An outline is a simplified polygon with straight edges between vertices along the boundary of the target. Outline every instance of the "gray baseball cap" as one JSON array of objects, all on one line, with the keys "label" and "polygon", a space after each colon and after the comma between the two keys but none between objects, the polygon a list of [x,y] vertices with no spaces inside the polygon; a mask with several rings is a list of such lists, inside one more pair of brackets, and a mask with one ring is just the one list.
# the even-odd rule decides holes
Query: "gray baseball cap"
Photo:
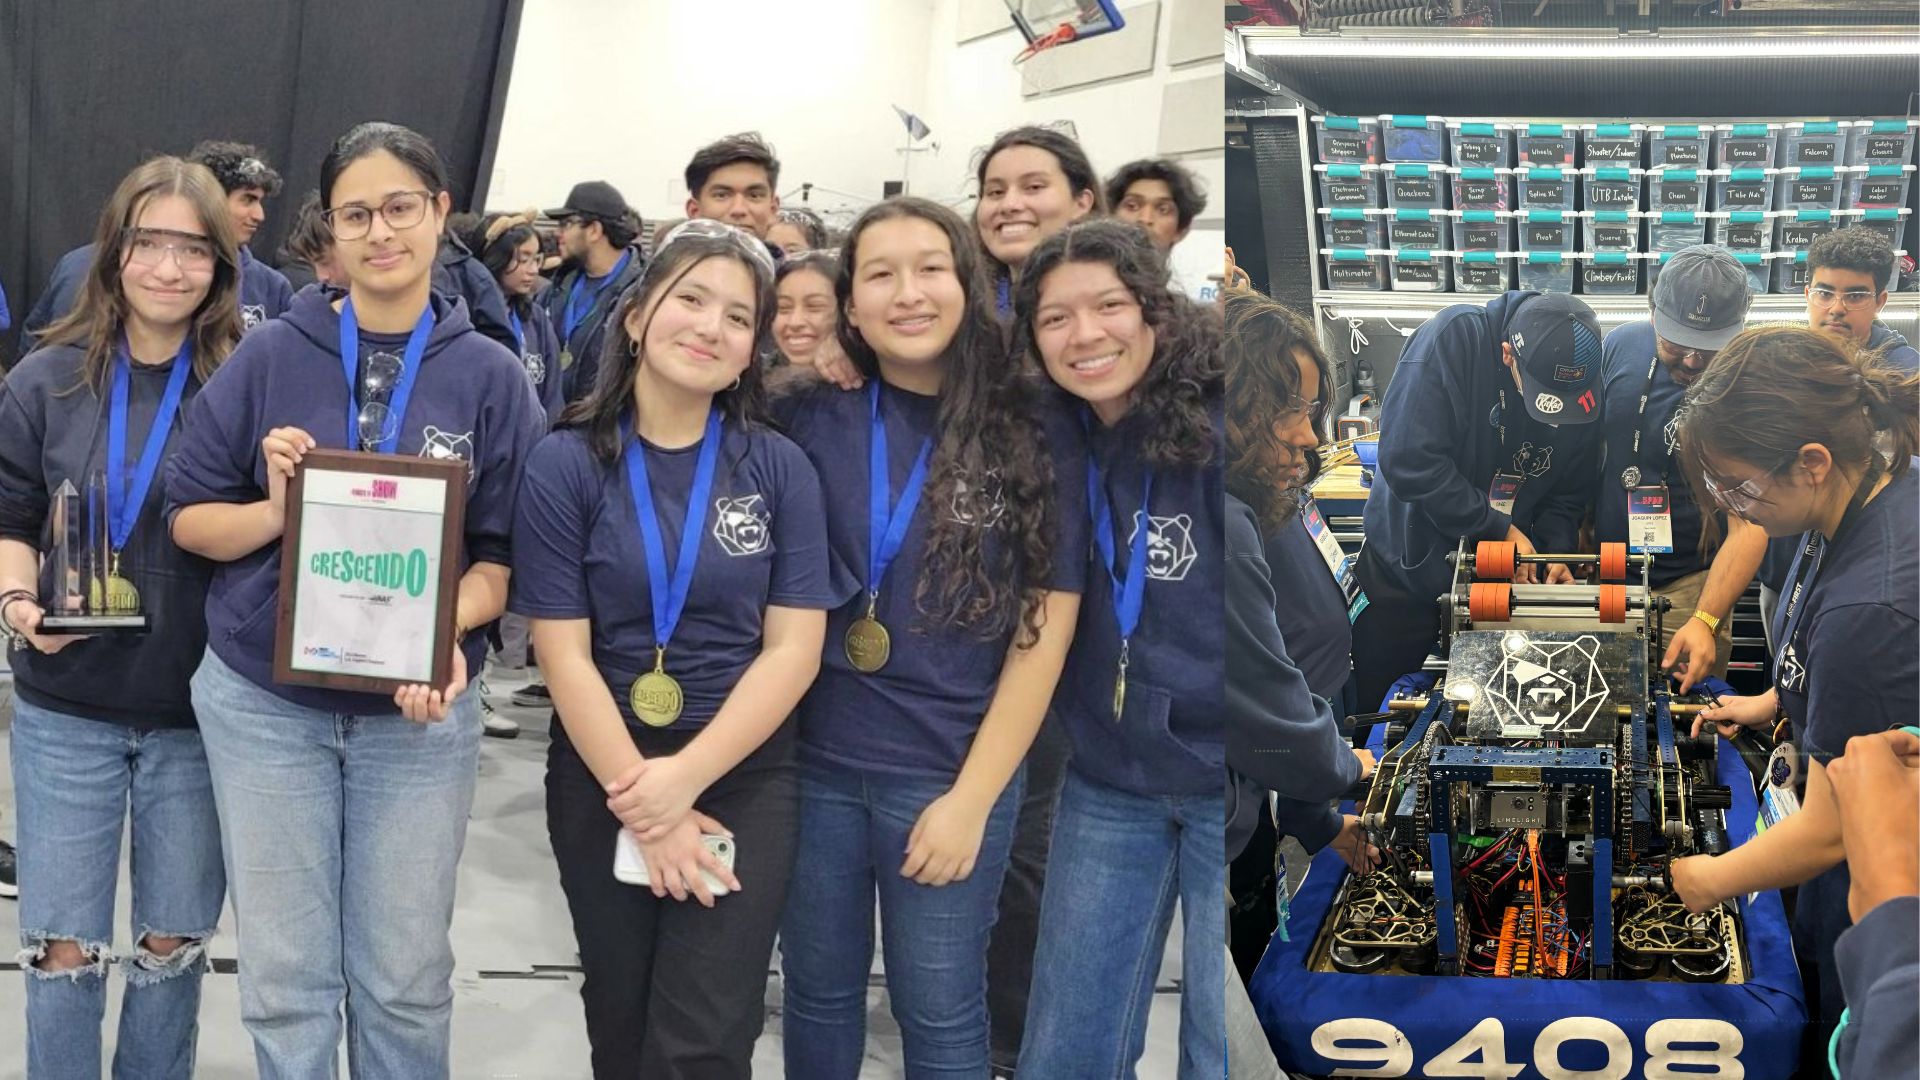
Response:
[{"label": "gray baseball cap", "polygon": [[1714,352],[1723,348],[1744,330],[1751,299],[1747,274],[1732,252],[1718,245],[1694,245],[1675,253],[1658,274],[1652,293],[1653,323],[1658,336],[1683,348]]}]

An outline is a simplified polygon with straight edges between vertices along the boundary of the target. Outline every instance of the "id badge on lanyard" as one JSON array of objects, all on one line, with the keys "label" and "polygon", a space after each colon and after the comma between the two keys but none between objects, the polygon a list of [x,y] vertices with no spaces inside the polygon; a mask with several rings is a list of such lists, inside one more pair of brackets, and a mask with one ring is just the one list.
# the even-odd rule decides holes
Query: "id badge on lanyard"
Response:
[{"label": "id badge on lanyard", "polygon": [[1672,538],[1671,506],[1668,487],[1663,484],[1639,486],[1629,489],[1627,500],[1628,522],[1627,538],[1630,551],[1636,553],[1669,553],[1673,551]]},{"label": "id badge on lanyard", "polygon": [[1489,503],[1493,509],[1508,516],[1512,515],[1516,499],[1524,478],[1518,474],[1503,472],[1495,473],[1490,483],[1488,494]]},{"label": "id badge on lanyard", "polygon": [[1302,520],[1328,568],[1348,607],[1350,624],[1368,606],[1368,600],[1358,584],[1354,569],[1355,558],[1342,550],[1314,500],[1308,498],[1303,501]]}]

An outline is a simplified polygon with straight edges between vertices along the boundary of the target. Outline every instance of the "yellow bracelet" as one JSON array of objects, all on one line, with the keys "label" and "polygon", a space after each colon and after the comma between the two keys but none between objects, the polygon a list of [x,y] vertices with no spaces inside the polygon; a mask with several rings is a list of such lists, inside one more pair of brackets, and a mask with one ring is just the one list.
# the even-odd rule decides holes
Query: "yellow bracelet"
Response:
[{"label": "yellow bracelet", "polygon": [[1695,609],[1692,614],[1692,618],[1698,619],[1707,625],[1711,633],[1717,634],[1722,620],[1699,609]]}]

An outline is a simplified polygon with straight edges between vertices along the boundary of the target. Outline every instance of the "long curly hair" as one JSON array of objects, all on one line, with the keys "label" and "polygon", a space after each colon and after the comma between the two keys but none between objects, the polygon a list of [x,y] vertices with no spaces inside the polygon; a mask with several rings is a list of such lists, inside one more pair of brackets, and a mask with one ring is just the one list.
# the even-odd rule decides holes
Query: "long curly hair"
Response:
[{"label": "long curly hair", "polygon": [[[1317,341],[1311,324],[1290,309],[1248,288],[1224,291],[1225,329],[1222,348],[1226,370],[1226,488],[1253,509],[1264,532],[1270,535],[1299,512],[1304,491],[1321,472],[1322,458],[1316,449],[1301,451],[1277,437],[1274,423],[1296,398],[1305,397],[1297,354],[1305,353],[1319,370],[1318,398],[1314,411],[1314,431],[1323,435],[1321,423],[1331,392],[1328,362]],[[1289,470],[1304,459],[1306,475],[1297,486],[1290,482]]]},{"label": "long curly hair", "polygon": [[1014,350],[1044,371],[1036,340],[1034,320],[1048,275],[1065,263],[1091,263],[1109,266],[1141,307],[1144,319],[1155,331],[1155,348],[1144,377],[1134,390],[1132,410],[1142,416],[1145,433],[1139,449],[1142,459],[1155,466],[1201,465],[1214,459],[1219,438],[1209,414],[1223,394],[1223,370],[1220,358],[1221,326],[1217,313],[1170,288],[1165,263],[1143,229],[1114,219],[1091,219],[1072,224],[1044,241],[1029,257],[1014,290]]},{"label": "long curly hair", "polygon": [[[836,300],[844,313],[851,303],[860,242],[867,229],[887,221],[915,219],[933,224],[946,235],[966,301],[962,320],[939,363],[943,371],[925,498],[930,517],[923,571],[915,593],[918,610],[935,625],[971,630],[988,640],[1014,630],[1017,644],[1030,647],[1044,622],[1040,596],[1052,574],[1054,525],[1053,470],[1040,436],[1033,388],[1022,381],[1003,343],[983,256],[969,224],[948,208],[918,197],[896,197],[867,208],[849,229],[840,254],[835,283]],[[850,320],[842,317],[835,332],[843,350],[867,379],[879,378],[879,358]],[[991,512],[996,487],[1003,507],[997,523],[1006,542],[990,546],[988,529],[961,521],[966,516],[978,522]]]}]

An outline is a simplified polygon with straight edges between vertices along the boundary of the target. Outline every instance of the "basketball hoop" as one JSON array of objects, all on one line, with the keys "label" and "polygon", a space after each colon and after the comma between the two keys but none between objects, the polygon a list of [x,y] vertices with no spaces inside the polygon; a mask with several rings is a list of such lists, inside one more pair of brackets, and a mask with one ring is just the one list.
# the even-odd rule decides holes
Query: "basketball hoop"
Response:
[{"label": "basketball hoop", "polygon": [[1014,58],[1013,63],[1017,65],[1022,64],[1044,50],[1076,40],[1079,36],[1077,28],[1071,23],[1061,23],[1054,30],[1036,38]]}]

